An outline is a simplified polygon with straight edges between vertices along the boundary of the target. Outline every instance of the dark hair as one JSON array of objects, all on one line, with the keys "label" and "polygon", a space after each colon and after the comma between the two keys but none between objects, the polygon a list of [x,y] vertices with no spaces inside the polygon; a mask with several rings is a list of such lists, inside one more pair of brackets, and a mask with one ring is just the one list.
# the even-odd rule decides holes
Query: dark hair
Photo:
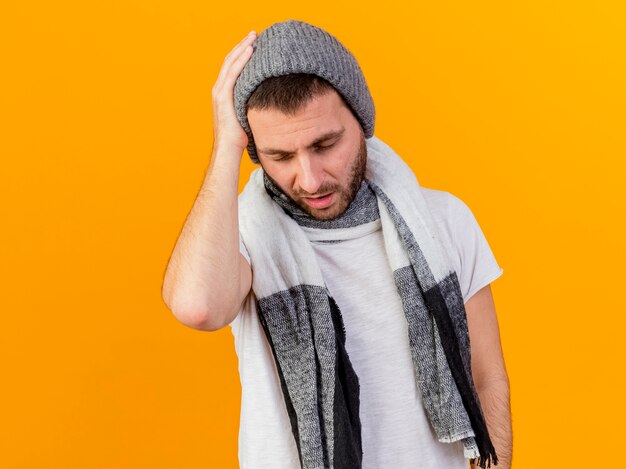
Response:
[{"label": "dark hair", "polygon": [[[251,109],[276,109],[288,115],[294,115],[314,97],[336,90],[328,81],[321,77],[313,74],[299,73],[294,73],[275,77],[271,77],[261,82],[248,99],[246,107],[246,112]],[[346,102],[341,93],[337,92],[345,106],[352,111],[350,107]]]}]

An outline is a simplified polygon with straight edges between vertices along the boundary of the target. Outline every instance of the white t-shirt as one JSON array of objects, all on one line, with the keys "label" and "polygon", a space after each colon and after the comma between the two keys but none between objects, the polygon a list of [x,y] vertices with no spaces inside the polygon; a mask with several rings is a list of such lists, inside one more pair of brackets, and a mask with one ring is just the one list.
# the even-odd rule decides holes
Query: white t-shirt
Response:
[{"label": "white t-shirt", "polygon": [[[344,242],[322,243],[319,239],[328,239],[328,230],[303,227],[315,251],[326,285],[341,311],[346,331],[346,350],[359,380],[363,454],[363,469],[393,468],[398,469],[468,469],[468,460],[463,457],[463,446],[460,441],[451,444],[438,442],[427,418],[416,382],[409,348],[407,323],[385,251],[380,219],[365,225],[340,230]],[[230,325],[235,341],[242,391],[239,439],[239,461],[241,469],[297,469],[301,467],[272,353],[259,320],[254,295],[251,291],[237,316]],[[451,257],[465,302],[476,292],[504,273],[497,263],[481,229],[468,206],[461,200],[448,192],[423,188],[425,199],[447,245],[452,247]],[[245,246],[240,242],[240,251],[250,261]]]}]

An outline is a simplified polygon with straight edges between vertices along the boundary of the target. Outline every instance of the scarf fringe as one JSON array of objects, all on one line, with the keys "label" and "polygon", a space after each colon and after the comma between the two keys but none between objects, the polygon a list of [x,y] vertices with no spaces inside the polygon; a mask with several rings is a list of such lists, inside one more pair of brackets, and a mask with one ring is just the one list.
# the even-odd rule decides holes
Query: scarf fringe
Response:
[{"label": "scarf fringe", "polygon": [[492,467],[491,466],[492,461],[494,465],[498,465],[498,459],[494,450],[493,452],[486,455],[485,457],[481,456],[477,458],[470,459],[471,464],[475,466],[480,467],[484,469]]}]

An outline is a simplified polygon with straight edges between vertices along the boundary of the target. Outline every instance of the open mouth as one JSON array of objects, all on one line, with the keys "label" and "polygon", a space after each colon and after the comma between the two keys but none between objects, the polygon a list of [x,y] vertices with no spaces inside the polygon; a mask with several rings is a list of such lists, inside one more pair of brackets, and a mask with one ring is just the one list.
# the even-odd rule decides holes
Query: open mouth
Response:
[{"label": "open mouth", "polygon": [[319,209],[328,207],[332,202],[334,193],[330,193],[326,195],[319,197],[305,197],[303,198],[309,206]]}]

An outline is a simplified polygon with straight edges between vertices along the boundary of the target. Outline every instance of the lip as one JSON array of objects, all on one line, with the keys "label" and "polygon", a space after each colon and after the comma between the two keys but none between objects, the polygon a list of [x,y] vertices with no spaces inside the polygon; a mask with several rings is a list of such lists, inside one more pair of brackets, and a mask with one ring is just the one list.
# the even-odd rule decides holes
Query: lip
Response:
[{"label": "lip", "polygon": [[318,209],[325,208],[332,204],[334,196],[333,191],[325,196],[312,198],[308,197],[303,198],[309,206]]}]

